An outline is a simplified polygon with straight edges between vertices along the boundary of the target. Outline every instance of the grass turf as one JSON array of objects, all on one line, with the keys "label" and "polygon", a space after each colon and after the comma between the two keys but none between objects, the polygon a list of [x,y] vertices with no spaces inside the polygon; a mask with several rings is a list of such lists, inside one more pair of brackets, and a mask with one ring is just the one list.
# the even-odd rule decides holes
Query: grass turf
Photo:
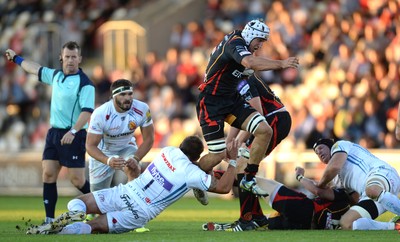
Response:
[{"label": "grass turf", "polygon": [[[400,241],[400,234],[396,231],[253,231],[237,233],[214,231],[202,231],[201,225],[207,221],[222,222],[231,222],[237,219],[239,215],[238,204],[238,199],[228,200],[224,200],[216,198],[211,198],[209,206],[202,206],[193,198],[184,198],[171,206],[158,217],[145,226],[151,230],[146,233],[130,233],[114,235],[110,234],[94,235],[25,235],[24,231],[16,229],[16,224],[23,228],[25,223],[30,219],[33,224],[40,224],[43,218],[43,207],[40,197],[0,197],[0,241],[6,242],[33,241],[53,242],[56,241],[70,242],[85,241],[114,241],[112,242],[127,241],[266,241],[270,242],[279,241],[287,241],[306,242],[311,241],[338,242],[368,241],[381,242]],[[60,197],[57,206],[56,216],[65,211],[66,205],[71,198],[69,197]],[[387,213],[377,219],[387,221],[394,215]],[[265,203],[261,203],[266,214],[271,210]]]}]

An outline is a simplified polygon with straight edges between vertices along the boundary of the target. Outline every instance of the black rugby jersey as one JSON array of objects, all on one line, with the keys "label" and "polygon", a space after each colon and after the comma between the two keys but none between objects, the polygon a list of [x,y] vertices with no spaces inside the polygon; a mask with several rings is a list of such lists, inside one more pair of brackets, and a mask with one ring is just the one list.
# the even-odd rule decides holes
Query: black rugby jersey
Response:
[{"label": "black rugby jersey", "polygon": [[242,78],[242,73],[246,68],[240,63],[244,57],[252,54],[241,35],[241,30],[235,30],[224,37],[224,39],[214,49],[210,56],[210,59],[206,71],[204,82],[199,86],[199,90],[208,94],[219,96],[230,96],[237,93],[236,87],[238,83]]},{"label": "black rugby jersey", "polygon": [[253,98],[260,97],[263,113],[265,116],[271,113],[284,107],[284,105],[281,101],[279,97],[275,95],[268,85],[262,79],[262,78],[255,73],[248,78],[243,80],[239,82],[237,88],[239,92],[245,99],[247,102]]}]

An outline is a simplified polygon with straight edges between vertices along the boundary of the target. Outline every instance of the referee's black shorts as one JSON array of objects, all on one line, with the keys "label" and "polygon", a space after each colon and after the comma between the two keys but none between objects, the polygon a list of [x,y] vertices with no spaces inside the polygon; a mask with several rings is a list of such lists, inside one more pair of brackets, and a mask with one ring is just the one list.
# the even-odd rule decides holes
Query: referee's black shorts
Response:
[{"label": "referee's black shorts", "polygon": [[50,128],[47,134],[45,147],[43,153],[42,160],[58,160],[60,163],[60,165],[70,168],[81,168],[85,167],[85,156],[86,152],[85,145],[87,133],[86,130],[83,129],[77,132],[73,141],[71,145],[61,145],[61,140],[64,135],[70,130],[68,129]]}]

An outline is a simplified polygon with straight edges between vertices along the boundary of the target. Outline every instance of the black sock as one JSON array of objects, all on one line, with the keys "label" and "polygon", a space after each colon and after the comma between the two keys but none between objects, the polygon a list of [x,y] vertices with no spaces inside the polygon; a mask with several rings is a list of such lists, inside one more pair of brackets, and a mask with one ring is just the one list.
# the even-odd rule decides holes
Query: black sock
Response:
[{"label": "black sock", "polygon": [[56,183],[43,183],[43,200],[45,209],[46,217],[53,218],[55,217],[55,209],[58,197],[57,187]]},{"label": "black sock", "polygon": [[[243,221],[250,221],[252,218],[252,205],[255,195],[248,191],[239,188],[238,191],[239,195],[240,209],[240,219]],[[237,174],[237,179],[241,181],[244,176],[246,176],[243,173]]]},{"label": "black sock", "polygon": [[84,194],[90,193],[90,185],[88,181],[89,180],[86,180],[84,185],[80,188],[78,189]]},{"label": "black sock", "polygon": [[259,165],[253,164],[247,164],[247,167],[245,169],[245,177],[246,181],[249,181],[253,179],[258,171]]}]

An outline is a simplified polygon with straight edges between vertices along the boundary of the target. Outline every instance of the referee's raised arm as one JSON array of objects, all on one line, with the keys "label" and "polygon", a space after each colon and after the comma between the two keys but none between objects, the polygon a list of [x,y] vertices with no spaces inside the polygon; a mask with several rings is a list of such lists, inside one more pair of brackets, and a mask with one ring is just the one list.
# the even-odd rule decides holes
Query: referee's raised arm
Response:
[{"label": "referee's raised arm", "polygon": [[10,49],[7,49],[5,53],[8,60],[13,62],[17,64],[22,67],[25,71],[31,74],[38,75],[39,70],[41,66],[41,65],[35,62],[28,60],[26,60],[22,57],[16,54],[14,50]]}]

